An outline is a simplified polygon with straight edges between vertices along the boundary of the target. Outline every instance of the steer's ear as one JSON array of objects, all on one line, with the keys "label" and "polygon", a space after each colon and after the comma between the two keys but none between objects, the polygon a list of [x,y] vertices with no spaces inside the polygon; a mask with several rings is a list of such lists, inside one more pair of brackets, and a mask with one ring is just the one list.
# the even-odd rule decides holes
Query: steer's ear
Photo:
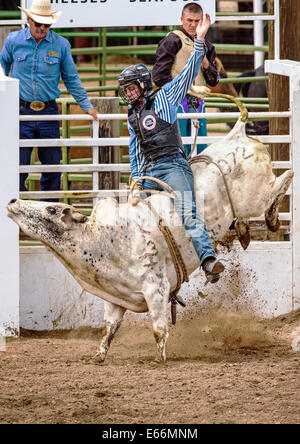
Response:
[{"label": "steer's ear", "polygon": [[74,222],[77,223],[84,223],[87,219],[87,217],[83,215],[79,212],[75,211],[70,208],[65,208],[62,213],[61,221],[64,223],[67,228],[72,228]]}]

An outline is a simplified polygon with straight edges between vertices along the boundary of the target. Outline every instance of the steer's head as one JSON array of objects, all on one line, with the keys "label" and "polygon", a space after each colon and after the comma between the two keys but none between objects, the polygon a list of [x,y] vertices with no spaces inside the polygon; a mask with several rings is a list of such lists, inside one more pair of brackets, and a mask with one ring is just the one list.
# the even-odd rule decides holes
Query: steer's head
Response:
[{"label": "steer's head", "polygon": [[66,232],[75,231],[79,231],[87,220],[87,217],[83,215],[73,207],[62,203],[44,202],[39,202],[26,200],[12,199],[7,207],[8,217],[18,224],[24,233],[33,238],[41,241],[52,247],[61,241]]}]

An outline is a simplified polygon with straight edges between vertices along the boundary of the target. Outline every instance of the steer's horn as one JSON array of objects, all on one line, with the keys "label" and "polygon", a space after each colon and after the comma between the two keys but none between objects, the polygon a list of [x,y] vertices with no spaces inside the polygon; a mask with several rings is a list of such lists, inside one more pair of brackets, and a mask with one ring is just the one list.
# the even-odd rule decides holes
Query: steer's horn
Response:
[{"label": "steer's horn", "polygon": [[206,96],[211,97],[215,97],[224,98],[233,102],[236,104],[241,114],[241,120],[242,122],[246,122],[248,118],[248,111],[247,109],[241,101],[237,98],[230,95],[218,93],[207,93]]},{"label": "steer's horn", "polygon": [[66,208],[62,211],[63,215],[61,218],[61,220],[65,223],[68,228],[71,228],[74,221],[75,222],[80,223],[84,223],[87,219],[87,217],[81,214],[81,213],[74,209],[67,207],[69,208]]},{"label": "steer's horn", "polygon": [[77,211],[75,212],[73,212],[72,215],[73,220],[79,223],[82,223],[86,222],[87,218],[86,216]]}]

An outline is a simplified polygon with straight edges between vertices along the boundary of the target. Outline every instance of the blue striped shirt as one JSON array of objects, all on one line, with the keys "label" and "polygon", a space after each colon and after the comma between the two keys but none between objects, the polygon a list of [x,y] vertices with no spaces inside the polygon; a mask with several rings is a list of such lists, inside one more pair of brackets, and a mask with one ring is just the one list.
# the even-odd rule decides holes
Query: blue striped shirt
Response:
[{"label": "blue striped shirt", "polygon": [[[178,106],[186,95],[193,81],[199,72],[202,61],[206,51],[204,40],[200,40],[194,39],[194,50],[191,55],[181,73],[170,82],[166,84],[156,93],[154,103],[153,110],[158,116],[160,118],[171,124],[175,122],[177,115]],[[130,124],[128,122],[128,127],[130,136],[129,147],[129,155],[132,178],[135,180],[142,175],[145,165],[145,158],[141,148],[139,140]]]},{"label": "blue striped shirt", "polygon": [[92,108],[92,106],[82,85],[74,62],[71,54],[70,45],[68,41],[50,29],[46,36],[37,44],[35,40],[32,36],[28,27],[21,30],[10,33],[6,39],[4,46],[0,55],[0,62],[7,77],[13,64],[11,76],[20,80],[20,98],[26,102],[41,101],[45,102],[56,99],[60,96],[60,91],[58,87],[59,81],[61,76],[68,90],[80,106],[85,112]]}]

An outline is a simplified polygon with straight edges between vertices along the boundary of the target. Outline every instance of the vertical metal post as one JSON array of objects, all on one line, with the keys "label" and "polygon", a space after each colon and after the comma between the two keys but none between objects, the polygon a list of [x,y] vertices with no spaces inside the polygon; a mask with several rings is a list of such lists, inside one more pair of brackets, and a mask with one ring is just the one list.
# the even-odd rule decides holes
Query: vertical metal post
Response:
[{"label": "vertical metal post", "polygon": [[[134,35],[132,44],[135,46],[139,45],[138,44],[138,38],[139,37],[135,36]],[[133,32],[137,32],[138,31],[137,26],[135,26],[132,28]],[[137,55],[136,54],[133,56],[136,60],[137,59]]]},{"label": "vertical metal post", "polygon": [[[27,182],[26,184],[29,191],[34,191],[35,189],[35,180],[30,178],[30,173],[26,181]],[[30,164],[33,165],[35,162],[36,147],[33,147],[31,154],[30,160]]]},{"label": "vertical metal post", "polygon": [[[263,46],[264,44],[263,27],[263,21],[259,20],[254,20],[254,45],[257,46]],[[262,65],[264,61],[264,53],[261,51],[255,51],[254,54],[254,67],[255,69]],[[263,1],[261,0],[253,0],[253,12],[259,14],[263,12]]]},{"label": "vertical metal post", "polygon": [[[99,81],[99,86],[102,86],[103,84],[103,61],[102,63],[103,55],[103,43],[102,32],[102,28],[99,28],[98,33],[98,47],[102,47],[102,54],[101,51],[98,55],[98,64],[100,80]],[[102,94],[100,90],[99,92],[99,96],[103,95]]]},{"label": "vertical metal post", "polygon": [[[99,146],[93,146],[92,151],[92,155],[93,165],[98,164],[99,162]],[[93,139],[98,138],[99,130],[99,122],[94,120],[92,122],[92,137]],[[99,190],[99,173],[97,172],[93,172],[92,178],[93,190]],[[94,207],[98,199],[97,198],[93,198],[93,205]]]},{"label": "vertical metal post", "polygon": [[[103,28],[102,33],[102,44],[103,48],[102,63],[102,85],[105,86],[106,84],[106,73],[107,55],[107,41],[106,28]],[[106,93],[104,91],[102,95],[105,96]]]},{"label": "vertical metal post", "polygon": [[[62,150],[62,164],[64,165],[68,164],[70,159],[70,148],[63,145]],[[69,138],[70,136],[70,122],[65,120],[63,121],[62,122],[62,138]],[[69,190],[69,186],[68,173],[63,173],[62,176],[62,186],[63,190]],[[69,105],[65,100],[62,104],[62,114],[68,114]],[[65,198],[63,200],[64,203],[69,204],[71,203],[71,199]]]},{"label": "vertical metal post", "polygon": [[279,60],[280,58],[280,15],[279,4],[279,0],[274,0],[274,13],[275,17],[274,26],[274,60]]},{"label": "vertical metal post", "polygon": [[[21,2],[20,6],[24,9],[26,9],[26,0],[21,0]],[[27,18],[26,14],[22,11],[21,12],[21,20],[22,18],[25,22],[27,19]],[[24,24],[23,23],[21,27],[24,28],[25,28],[26,25]]]}]

